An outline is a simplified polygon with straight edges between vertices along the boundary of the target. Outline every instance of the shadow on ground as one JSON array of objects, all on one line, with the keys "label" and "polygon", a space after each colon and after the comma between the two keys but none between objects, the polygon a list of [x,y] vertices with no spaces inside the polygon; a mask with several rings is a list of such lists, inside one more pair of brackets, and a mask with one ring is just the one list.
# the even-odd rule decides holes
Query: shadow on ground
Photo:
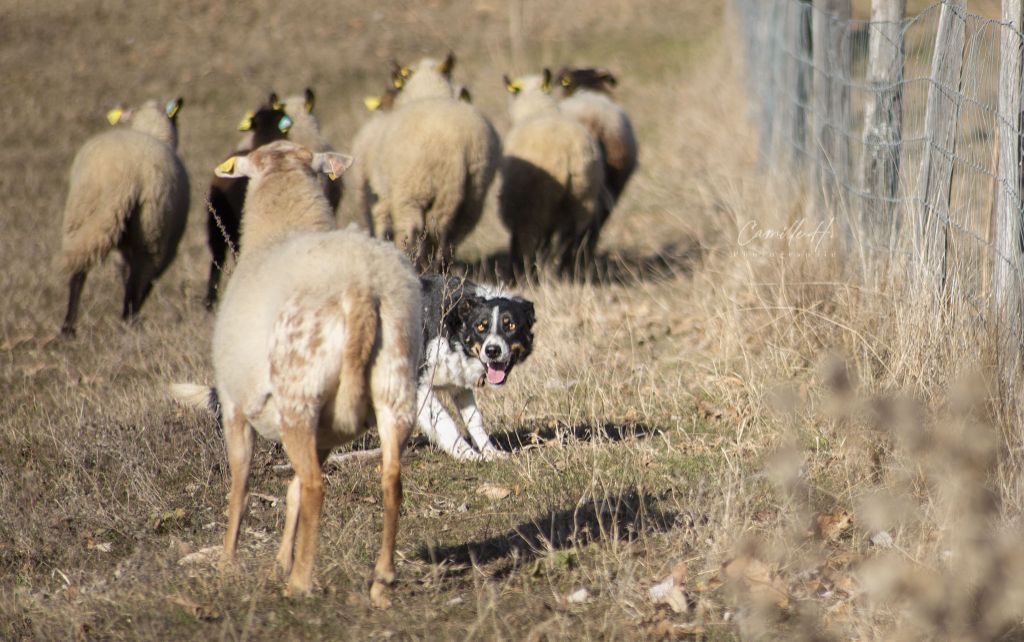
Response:
[{"label": "shadow on ground", "polygon": [[507,565],[495,571],[492,576],[506,575],[518,566],[544,555],[548,551],[585,546],[590,543],[616,540],[630,542],[644,533],[665,532],[675,527],[678,514],[662,511],[656,507],[657,499],[648,494],[642,494],[631,488],[615,496],[587,499],[568,509],[553,511],[517,525],[505,533],[465,544],[437,547],[425,546],[419,550],[417,556],[420,560],[436,565],[451,566],[447,574],[457,574],[466,571],[474,565],[486,565],[493,562],[506,561]]},{"label": "shadow on ground", "polygon": [[[691,274],[704,256],[704,249],[694,238],[665,244],[658,252],[646,255],[635,252],[618,250],[598,254],[587,280],[600,285],[637,283],[669,279]],[[457,262],[455,269],[473,280],[485,282],[517,283],[511,270],[508,251],[500,251],[474,262]]]},{"label": "shadow on ground", "polygon": [[578,441],[588,442],[605,440],[615,442],[634,439],[641,439],[662,433],[664,429],[643,424],[630,423],[626,424],[616,423],[608,423],[601,425],[581,424],[573,426],[561,424],[529,425],[520,427],[514,430],[491,435],[492,442],[501,450],[512,452],[540,444],[544,444],[554,440],[563,444]]}]

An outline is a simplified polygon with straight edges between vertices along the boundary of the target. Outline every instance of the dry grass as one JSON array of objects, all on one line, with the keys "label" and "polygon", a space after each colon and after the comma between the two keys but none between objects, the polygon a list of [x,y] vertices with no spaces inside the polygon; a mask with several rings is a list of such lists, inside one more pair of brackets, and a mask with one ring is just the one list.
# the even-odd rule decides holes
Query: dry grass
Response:
[{"label": "dry grass", "polygon": [[[901,274],[857,287],[821,248],[739,240],[746,225],[781,228],[803,209],[782,198],[758,175],[735,41],[718,4],[693,1],[444,2],[370,8],[370,3],[267,3],[186,2],[165,7],[135,2],[14,4],[0,18],[0,68],[10,84],[0,117],[19,126],[0,129],[0,193],[4,194],[0,339],[0,639],[371,638],[578,639],[665,636],[896,639],[985,639],[1020,636],[1022,559],[1014,546],[1022,495],[1017,405],[995,403],[984,376],[993,354],[987,329],[969,309],[941,310],[915,293]],[[268,575],[283,519],[284,480],[272,471],[284,456],[264,443],[258,448],[240,558],[245,575],[220,579],[210,563],[178,564],[184,556],[221,542],[227,484],[223,448],[210,418],[174,408],[160,388],[170,380],[209,380],[209,317],[201,307],[207,261],[202,203],[210,170],[236,139],[231,125],[271,87],[286,93],[314,84],[325,132],[343,149],[362,120],[361,98],[380,89],[389,56],[408,58],[452,47],[462,58],[457,73],[502,131],[508,126],[499,74],[566,62],[606,64],[621,75],[620,99],[635,117],[643,163],[601,242],[616,280],[580,286],[545,278],[524,291],[538,305],[537,350],[501,393],[482,395],[493,434],[514,455],[496,464],[459,464],[423,445],[407,451],[395,606],[385,613],[370,609],[365,590],[379,536],[380,485],[372,464],[329,471],[315,595],[291,602]],[[106,264],[87,281],[77,340],[54,340],[67,292],[52,270],[70,158],[112,102],[184,94],[181,149],[194,183],[192,217],[178,258],[132,328],[119,323],[117,270]],[[503,249],[508,238],[491,210],[460,254],[470,264]],[[678,584],[668,604],[654,604],[647,590],[673,573]],[[494,501],[475,491],[485,482],[506,486],[511,495]],[[579,587],[591,593],[581,604],[566,598]]]}]

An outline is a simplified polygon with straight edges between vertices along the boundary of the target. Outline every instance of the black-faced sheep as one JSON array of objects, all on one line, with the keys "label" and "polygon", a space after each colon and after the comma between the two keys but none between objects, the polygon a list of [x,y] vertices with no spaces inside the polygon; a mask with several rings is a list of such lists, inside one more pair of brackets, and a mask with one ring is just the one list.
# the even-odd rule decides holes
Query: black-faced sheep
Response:
[{"label": "black-faced sheep", "polygon": [[544,69],[544,74],[525,77],[514,81],[505,78],[506,87],[512,96],[510,111],[513,127],[506,137],[501,169],[501,182],[498,196],[500,217],[511,233],[510,252],[513,270],[519,274],[532,272],[534,260],[555,257],[561,272],[575,273],[578,266],[589,265],[596,242],[603,203],[604,181],[600,150],[596,141],[582,125],[560,111],[551,91],[550,72]]},{"label": "black-faced sheep", "polygon": [[[219,284],[229,252],[236,253],[240,250],[240,228],[248,183],[248,178],[230,178],[215,176],[211,181],[208,199],[207,218],[207,237],[211,255],[211,260],[205,305],[209,310],[216,303]],[[275,94],[271,94],[268,104],[253,113],[247,113],[239,125],[239,129],[248,133],[233,155],[243,155],[261,146],[287,137],[294,122],[282,109]]]},{"label": "black-faced sheep", "polygon": [[228,519],[222,563],[232,562],[245,505],[254,430],[267,439],[282,443],[296,474],[288,489],[284,532],[277,560],[288,577],[287,594],[308,594],[312,586],[312,570],[324,493],[321,466],[331,448],[349,442],[376,423],[383,455],[384,522],[382,543],[370,595],[375,606],[386,606],[385,586],[394,580],[393,556],[401,494],[399,453],[415,423],[416,375],[421,339],[420,285],[407,260],[395,248],[353,228],[323,232],[334,220],[318,182],[317,171],[337,177],[352,159],[332,153],[317,154],[283,140],[259,148],[219,167],[220,174],[250,177],[242,235],[244,248],[219,308],[213,336],[213,359],[231,475]]},{"label": "black-faced sheep", "polygon": [[456,246],[478,223],[483,211],[487,190],[495,174],[500,154],[500,143],[492,125],[475,107],[454,95],[449,75],[455,58],[451,56],[442,64],[426,58],[410,70],[402,83],[403,67],[396,72],[396,84],[401,84],[395,108],[383,121],[370,172],[370,189],[376,199],[371,208],[374,234],[381,237],[393,239],[411,255],[420,269],[445,266],[453,257]]},{"label": "black-faced sheep", "polygon": [[61,272],[69,278],[69,296],[67,312],[62,327],[63,335],[74,335],[80,297],[88,270],[116,247],[125,260],[126,276],[122,317],[127,321],[139,312],[155,281],[172,261],[185,227],[189,205],[189,183],[187,173],[176,152],[177,140],[176,118],[183,101],[179,98],[162,106],[153,100],[133,110],[114,109],[108,115],[111,124],[124,123],[128,125],[99,134],[86,142],[76,155],[71,168],[69,189],[63,220],[62,244],[59,262]]},{"label": "black-faced sheep", "polygon": [[573,117],[585,126],[598,141],[604,161],[605,183],[613,202],[617,202],[629,179],[637,166],[637,142],[631,121],[625,111],[613,101],[610,94],[617,81],[608,70],[597,68],[564,68],[556,75],[562,91],[562,99],[559,105],[561,111]]}]

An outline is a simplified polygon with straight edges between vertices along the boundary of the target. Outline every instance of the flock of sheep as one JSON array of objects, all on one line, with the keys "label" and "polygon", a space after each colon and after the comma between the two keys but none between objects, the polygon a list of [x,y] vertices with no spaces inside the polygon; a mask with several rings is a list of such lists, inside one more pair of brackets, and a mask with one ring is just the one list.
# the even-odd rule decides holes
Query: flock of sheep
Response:
[{"label": "flock of sheep", "polygon": [[[591,261],[598,236],[637,162],[636,143],[628,116],[609,97],[615,79],[605,70],[584,68],[504,80],[511,97],[512,128],[502,145],[492,125],[452,80],[453,55],[442,61],[425,59],[410,68],[395,64],[387,93],[367,104],[375,112],[355,138],[352,157],[334,151],[322,136],[313,114],[313,92],[281,100],[274,95],[240,124],[246,136],[216,170],[207,204],[212,262],[206,302],[212,307],[221,291],[221,270],[230,248],[238,260],[218,307],[212,346],[216,386],[232,478],[223,562],[232,560],[243,508],[255,432],[282,444],[296,474],[288,489],[285,528],[278,558],[291,594],[309,593],[323,491],[320,467],[331,448],[354,439],[373,423],[380,433],[385,513],[383,539],[370,594],[375,605],[387,606],[383,588],[394,580],[393,555],[401,491],[399,451],[415,425],[416,379],[421,357],[423,301],[417,274],[448,268],[458,245],[480,220],[489,188],[499,170],[498,212],[511,234],[510,256],[517,274],[532,272],[537,262],[553,262],[559,271],[574,276]],[[128,320],[138,313],[155,281],[171,262],[184,230],[189,204],[189,179],[177,154],[176,119],[182,100],[108,113],[111,124],[126,124],[92,138],[79,150],[72,165],[59,264],[69,280],[69,301],[62,332],[74,335],[79,300],[88,270],[116,247],[122,253],[127,273],[123,315]],[[345,172],[344,191],[367,229],[337,229],[336,210],[343,197],[339,177]]]}]

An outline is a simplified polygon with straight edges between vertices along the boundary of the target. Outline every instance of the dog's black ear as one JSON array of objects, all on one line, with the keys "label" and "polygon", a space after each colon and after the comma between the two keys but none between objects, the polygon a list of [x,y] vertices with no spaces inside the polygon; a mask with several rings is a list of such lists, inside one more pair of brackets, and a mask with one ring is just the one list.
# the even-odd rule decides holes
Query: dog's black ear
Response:
[{"label": "dog's black ear", "polygon": [[443,321],[449,333],[453,335],[461,332],[468,322],[474,308],[482,303],[482,299],[466,292],[461,289],[452,296],[446,298],[444,306]]},{"label": "dog's black ear", "polygon": [[535,308],[533,303],[526,300],[522,300],[525,312],[527,316],[527,321],[528,325],[532,327],[535,322]]}]

